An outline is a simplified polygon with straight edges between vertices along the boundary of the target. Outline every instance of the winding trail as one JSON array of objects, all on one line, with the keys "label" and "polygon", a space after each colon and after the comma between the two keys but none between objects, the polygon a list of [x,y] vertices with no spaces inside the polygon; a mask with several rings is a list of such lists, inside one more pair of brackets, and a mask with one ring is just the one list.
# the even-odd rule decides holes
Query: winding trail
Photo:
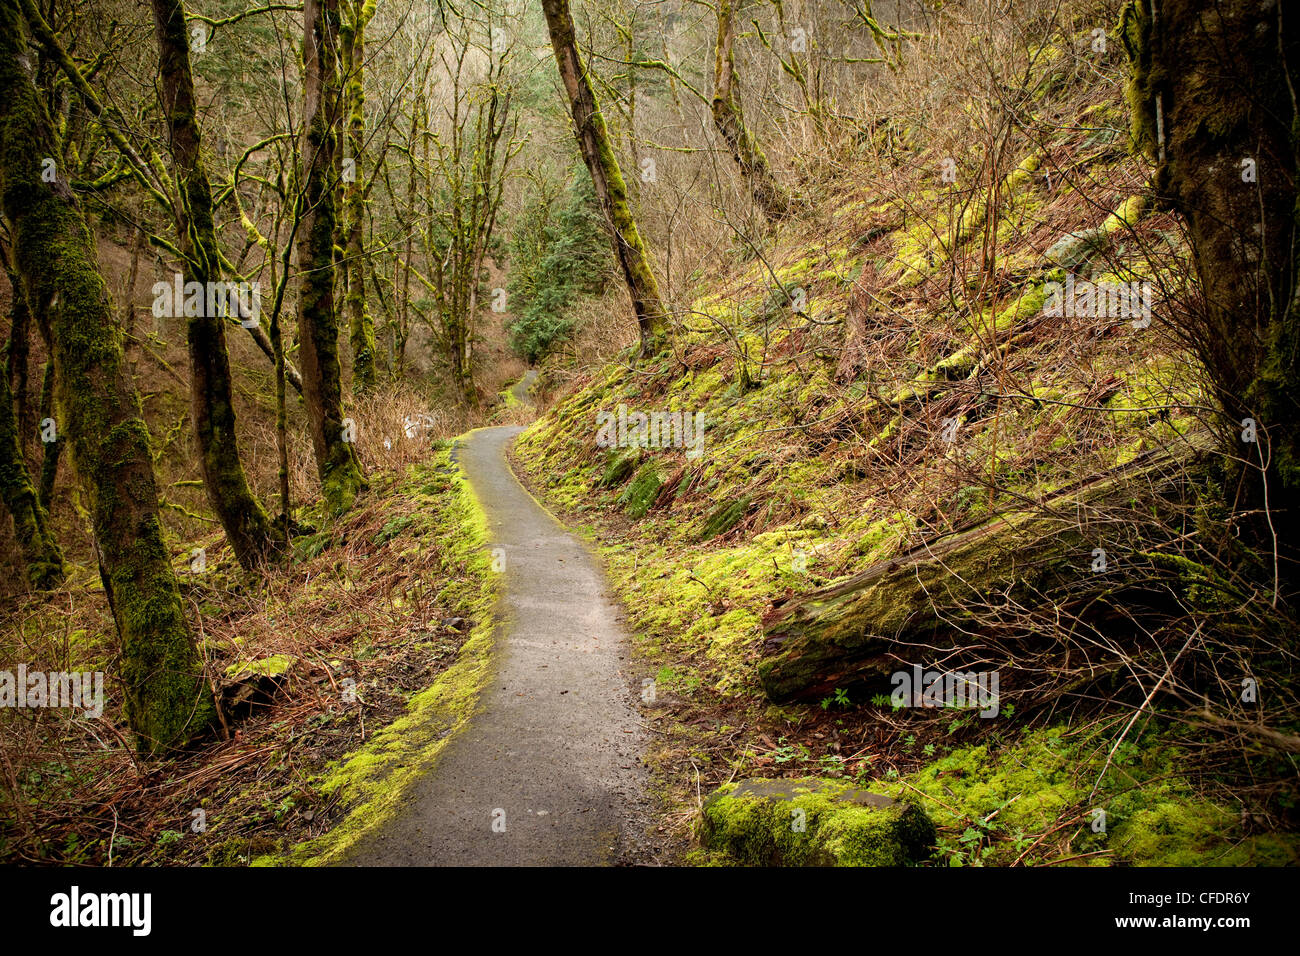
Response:
[{"label": "winding trail", "polygon": [[[637,861],[645,857],[650,816],[646,794],[647,774],[640,761],[646,739],[629,666],[630,646],[599,568],[587,549],[532,498],[510,471],[504,454],[521,426],[478,429],[462,438],[456,453],[488,518],[491,546],[504,556],[504,579],[496,632],[496,673],[467,729],[451,742],[432,772],[414,785],[398,815],[353,847],[344,865],[595,865]],[[515,387],[519,400],[527,402],[528,376]]]}]

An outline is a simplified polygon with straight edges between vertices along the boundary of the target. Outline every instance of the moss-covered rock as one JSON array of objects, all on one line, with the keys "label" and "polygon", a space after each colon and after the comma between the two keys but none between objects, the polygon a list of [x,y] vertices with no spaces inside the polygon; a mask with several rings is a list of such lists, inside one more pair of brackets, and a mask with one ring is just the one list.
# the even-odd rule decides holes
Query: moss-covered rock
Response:
[{"label": "moss-covered rock", "polygon": [[842,781],[809,778],[796,780],[751,779],[720,787],[704,804],[698,834],[704,846],[737,863],[752,865],[833,866],[898,866],[915,864],[929,857],[937,839],[934,826],[918,805],[857,789]]},{"label": "moss-covered rock", "polygon": [[283,654],[278,654],[256,660],[237,662],[226,669],[226,676],[231,679],[238,679],[248,676],[260,676],[273,677],[282,676],[290,670],[296,661],[294,657]]}]

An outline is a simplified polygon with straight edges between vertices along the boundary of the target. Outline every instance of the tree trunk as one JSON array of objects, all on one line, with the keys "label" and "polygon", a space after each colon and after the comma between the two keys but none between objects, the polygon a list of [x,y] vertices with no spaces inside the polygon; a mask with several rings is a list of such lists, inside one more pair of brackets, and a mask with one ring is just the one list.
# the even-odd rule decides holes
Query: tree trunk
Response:
[{"label": "tree trunk", "polygon": [[[279,543],[268,516],[250,489],[238,452],[232,381],[223,314],[207,314],[215,299],[205,294],[198,315],[187,317],[187,335],[192,374],[191,398],[196,440],[209,504],[217,515],[240,565],[249,571],[264,565],[277,551]],[[167,120],[177,188],[176,225],[186,282],[198,282],[204,290],[222,277],[209,180],[202,158],[185,18],[181,0],[151,0],[159,50],[160,97]]]},{"label": "tree trunk", "polygon": [[334,239],[336,224],[336,177],[341,119],[337,69],[339,29],[338,0],[306,0],[304,11],[304,131],[301,150],[300,222],[297,245],[297,265],[299,272],[298,321],[303,387],[311,424],[313,447],[326,506],[333,515],[347,511],[365,484],[355,450],[343,423],[340,367],[338,349],[338,318],[334,296],[335,272]]},{"label": "tree trunk", "polygon": [[17,275],[6,265],[7,276],[11,290],[11,326],[8,377],[10,391],[15,401],[14,413],[21,447],[31,440],[35,424],[28,393],[29,387],[30,331],[30,311],[23,295]]},{"label": "tree trunk", "polygon": [[609,228],[614,251],[622,269],[637,319],[641,337],[643,355],[654,354],[659,336],[666,330],[666,313],[647,254],[629,204],[626,184],[613,151],[613,145],[576,47],[574,26],[567,0],[543,0],[542,4],[560,76],[569,99],[576,138],[585,163],[591,175],[597,197]]},{"label": "tree trunk", "polygon": [[790,211],[789,199],[773,175],[757,142],[744,122],[742,110],[735,90],[738,80],[734,57],[734,17],[744,0],[718,0],[717,10],[718,32],[715,48],[714,91],[711,106],[715,127],[727,144],[755,202],[769,220],[774,221],[786,217]]},{"label": "tree trunk", "polygon": [[[58,587],[65,578],[62,555],[48,522],[48,517],[38,498],[26,463],[9,385],[9,364],[7,355],[0,379],[0,494],[11,516],[19,549],[26,566],[27,581],[33,590],[48,590]],[[15,303],[22,297],[21,287],[14,285],[13,293]]]},{"label": "tree trunk", "polygon": [[[1136,0],[1126,7],[1120,29],[1133,68],[1129,89],[1135,143],[1157,162],[1155,191],[1185,219],[1205,300],[1187,331],[1226,411],[1224,443],[1231,456],[1266,468],[1267,481],[1253,480],[1252,506],[1288,509],[1274,521],[1280,543],[1294,545],[1300,526],[1295,503],[1300,492],[1300,312],[1297,308],[1297,188],[1300,181],[1300,135],[1295,68],[1300,62],[1300,20],[1280,0]],[[1247,444],[1241,438],[1243,418],[1257,419],[1259,442]]]},{"label": "tree trunk", "polygon": [[375,360],[376,343],[373,319],[366,308],[365,281],[368,262],[364,252],[364,221],[366,193],[361,161],[365,138],[365,102],[364,79],[365,57],[365,29],[375,13],[375,0],[346,0],[349,14],[344,25],[343,44],[344,86],[347,114],[347,136],[353,168],[351,180],[344,183],[345,245],[344,272],[345,302],[349,319],[349,338],[353,356],[353,390],[359,392],[369,391],[376,385]]},{"label": "tree trunk", "polygon": [[[1100,591],[1118,588],[1115,578],[1089,574],[1095,547],[1116,548],[1109,540],[1115,534],[1114,513],[1080,506],[1080,502],[1127,501],[1139,485],[1154,491],[1158,499],[1177,496],[1179,486],[1161,476],[1181,470],[1163,456],[1152,455],[1067,489],[1034,510],[1007,514],[963,532],[927,542],[896,558],[881,562],[836,585],[777,602],[763,619],[764,637],[757,674],[771,701],[825,697],[837,687],[882,682],[906,657],[953,646],[970,632],[972,607],[987,601],[1034,606],[1050,599],[1063,608],[1091,602],[1097,614],[1108,604],[1097,597]],[[1132,573],[1135,559],[1128,552],[1125,584],[1133,584],[1143,577]],[[1094,526],[1087,519],[1092,513],[1100,516]]]},{"label": "tree trunk", "polygon": [[56,155],[52,128],[30,73],[35,58],[30,55],[17,0],[0,0],[0,196],[14,236],[15,266],[36,320],[51,331],[57,397],[65,416],[74,465],[86,493],[103,585],[121,637],[121,664],[127,718],[143,751],[155,753],[183,744],[205,729],[216,711],[194,647],[163,533],[147,429],[136,390],[125,373],[120,327],[116,326],[92,237],[65,179],[42,182],[39,157]]},{"label": "tree trunk", "polygon": [[[39,502],[49,515],[52,511],[53,494],[57,478],[62,442],[56,426],[49,441],[42,440],[42,461],[39,488]],[[42,421],[54,418],[54,364],[52,359],[45,364],[40,401],[40,414]]]},{"label": "tree trunk", "polygon": [[[274,367],[278,361],[275,347],[266,333],[259,324],[248,329],[255,343],[263,353],[271,362]],[[284,362],[284,375],[287,382],[301,397],[303,394],[303,386],[301,376],[291,363]]]}]

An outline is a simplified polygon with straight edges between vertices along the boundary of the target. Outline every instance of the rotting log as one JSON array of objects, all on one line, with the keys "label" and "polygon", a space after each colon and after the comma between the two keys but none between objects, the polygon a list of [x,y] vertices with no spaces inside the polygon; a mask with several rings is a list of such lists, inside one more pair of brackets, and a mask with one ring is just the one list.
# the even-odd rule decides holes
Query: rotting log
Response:
[{"label": "rotting log", "polygon": [[1106,506],[1128,499],[1141,487],[1143,495],[1170,504],[1178,498],[1185,462],[1169,452],[1152,452],[1129,464],[1070,486],[1043,502],[928,541],[896,557],[878,563],[837,584],[778,601],[765,615],[758,674],[766,695],[773,701],[821,697],[840,687],[879,682],[898,669],[906,653],[916,654],[917,648],[953,647],[973,621],[971,608],[986,600],[1031,604],[1052,593],[1070,591],[1071,600],[1078,600],[1080,583],[1095,581],[1094,591],[1117,588],[1116,578],[1108,575],[1089,576],[1094,548],[1105,548],[1116,534],[1115,519]]}]

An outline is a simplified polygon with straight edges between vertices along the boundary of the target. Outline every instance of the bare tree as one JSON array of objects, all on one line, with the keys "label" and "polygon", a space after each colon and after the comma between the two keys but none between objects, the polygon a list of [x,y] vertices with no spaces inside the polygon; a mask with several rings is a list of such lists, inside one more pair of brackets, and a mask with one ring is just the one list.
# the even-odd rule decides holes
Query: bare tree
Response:
[{"label": "bare tree", "polygon": [[666,329],[666,312],[651,265],[628,200],[627,186],[614,153],[611,138],[597,104],[588,73],[578,55],[573,21],[567,0],[543,0],[543,8],[558,68],[570,105],[574,131],[584,161],[592,177],[597,197],[609,227],[615,255],[622,269],[640,331],[643,355],[653,354],[659,337]]}]

